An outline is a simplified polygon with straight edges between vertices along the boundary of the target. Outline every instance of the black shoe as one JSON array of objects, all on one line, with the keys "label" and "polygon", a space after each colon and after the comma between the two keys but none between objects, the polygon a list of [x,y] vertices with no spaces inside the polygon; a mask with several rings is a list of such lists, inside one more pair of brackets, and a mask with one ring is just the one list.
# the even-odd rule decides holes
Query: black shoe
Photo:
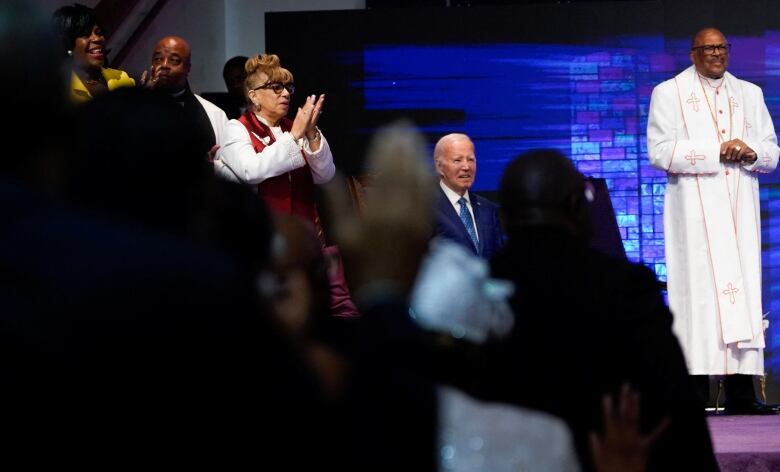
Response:
[{"label": "black shoe", "polygon": [[725,406],[722,413],[724,415],[773,415],[779,413],[778,405],[768,405],[758,402],[753,402],[752,404],[730,405]]}]

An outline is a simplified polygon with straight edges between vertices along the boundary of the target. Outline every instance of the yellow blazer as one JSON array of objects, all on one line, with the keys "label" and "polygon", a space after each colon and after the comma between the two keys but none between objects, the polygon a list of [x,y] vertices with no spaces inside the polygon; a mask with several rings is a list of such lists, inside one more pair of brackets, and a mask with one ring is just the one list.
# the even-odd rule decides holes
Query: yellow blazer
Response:
[{"label": "yellow blazer", "polygon": [[[120,70],[108,68],[102,68],[101,72],[107,84],[109,91],[124,87],[135,87],[135,81],[125,72]],[[93,98],[83,83],[75,73],[73,73],[71,83],[71,100],[76,103],[82,103],[88,101]]]}]

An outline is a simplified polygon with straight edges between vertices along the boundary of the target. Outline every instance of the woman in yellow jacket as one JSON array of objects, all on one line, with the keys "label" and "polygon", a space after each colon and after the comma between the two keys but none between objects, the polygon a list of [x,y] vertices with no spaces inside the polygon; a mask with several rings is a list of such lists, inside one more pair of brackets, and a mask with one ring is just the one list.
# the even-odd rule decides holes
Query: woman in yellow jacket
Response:
[{"label": "woman in yellow jacket", "polygon": [[125,71],[103,67],[105,62],[105,49],[106,39],[103,30],[98,23],[94,10],[83,5],[75,4],[71,6],[64,6],[55,11],[53,17],[55,27],[60,35],[65,53],[72,59],[71,99],[78,103],[87,101],[97,95],[123,87],[133,87],[136,83]]}]

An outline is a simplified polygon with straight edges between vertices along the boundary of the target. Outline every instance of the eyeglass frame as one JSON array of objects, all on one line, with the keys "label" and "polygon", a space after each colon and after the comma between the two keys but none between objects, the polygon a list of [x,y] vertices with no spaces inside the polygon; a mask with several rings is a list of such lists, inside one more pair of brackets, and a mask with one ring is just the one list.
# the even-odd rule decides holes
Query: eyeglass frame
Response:
[{"label": "eyeglass frame", "polygon": [[[709,45],[703,45],[691,47],[691,51],[700,50],[704,53],[708,55],[714,55],[716,50],[720,51],[722,50],[725,54],[729,54],[732,47],[731,43],[723,43],[725,44]],[[707,52],[708,48],[713,50],[711,52]]]},{"label": "eyeglass frame", "polygon": [[[291,82],[284,84],[280,82],[269,82],[249,90],[256,91],[260,89],[267,89],[271,90],[278,95],[281,95],[282,91],[286,89],[290,95],[293,95],[295,91],[295,83]],[[275,90],[276,86],[281,86],[280,90]]]}]

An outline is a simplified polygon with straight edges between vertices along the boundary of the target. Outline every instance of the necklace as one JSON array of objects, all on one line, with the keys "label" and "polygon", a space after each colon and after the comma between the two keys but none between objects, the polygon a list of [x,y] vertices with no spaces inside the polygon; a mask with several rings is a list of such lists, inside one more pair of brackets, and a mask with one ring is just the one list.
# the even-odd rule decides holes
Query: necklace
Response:
[{"label": "necklace", "polygon": [[699,74],[700,81],[706,82],[708,86],[714,90],[715,90],[715,94],[718,95],[719,94],[719,90],[721,87],[725,82],[725,77],[721,77],[720,79],[716,79],[714,80],[719,80],[720,82],[717,86],[713,86],[711,82],[705,77],[704,77]]},{"label": "necklace", "polygon": [[[720,87],[726,82],[723,79],[717,87],[713,86],[705,79],[699,74],[699,81],[702,88],[702,91],[706,101],[711,118],[713,122],[718,141],[720,143],[724,142],[724,138],[720,132],[716,116],[712,106],[711,106],[708,95],[703,84],[706,81],[709,87],[715,90],[716,95],[718,95]],[[729,104],[729,139],[731,138],[732,120],[732,114],[731,100],[727,100]]]},{"label": "necklace", "polygon": [[105,80],[101,73],[95,78],[92,77],[91,74],[84,72],[83,74],[77,73],[79,78],[83,84],[88,85],[104,84]]}]

